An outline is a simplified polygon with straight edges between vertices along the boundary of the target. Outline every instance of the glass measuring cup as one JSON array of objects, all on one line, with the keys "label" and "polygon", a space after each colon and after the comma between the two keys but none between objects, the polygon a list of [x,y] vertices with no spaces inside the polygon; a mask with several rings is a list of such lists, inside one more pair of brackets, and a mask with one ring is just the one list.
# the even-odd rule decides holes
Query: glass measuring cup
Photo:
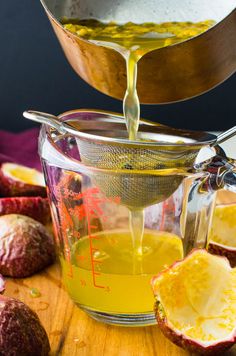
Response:
[{"label": "glass measuring cup", "polygon": [[[84,158],[88,148],[84,151],[73,135],[63,135],[53,129],[49,129],[43,126],[40,138],[40,152],[49,193],[59,257],[61,264],[64,283],[72,299],[91,316],[100,321],[122,325],[147,325],[155,323],[153,308],[153,299],[150,283],[151,278],[165,267],[180,259],[195,247],[205,247],[215,200],[215,189],[232,185],[234,175],[227,175],[235,168],[225,159],[217,159],[216,152],[205,162],[196,164],[197,150],[187,165],[185,160],[183,164],[179,161],[176,167],[146,169],[134,170],[127,164],[119,168],[120,159],[116,159],[118,167],[102,168],[96,164],[90,165]],[[109,114],[87,111],[74,111],[62,115],[61,119],[66,121],[76,118],[83,120],[98,119],[99,126],[103,117],[113,118]],[[144,235],[138,247],[135,238],[140,220],[140,213],[144,218]],[[130,215],[132,211],[133,226],[130,223]],[[142,200],[138,198],[142,191]],[[101,164],[101,155],[98,160]],[[92,143],[96,143],[95,137]]]}]

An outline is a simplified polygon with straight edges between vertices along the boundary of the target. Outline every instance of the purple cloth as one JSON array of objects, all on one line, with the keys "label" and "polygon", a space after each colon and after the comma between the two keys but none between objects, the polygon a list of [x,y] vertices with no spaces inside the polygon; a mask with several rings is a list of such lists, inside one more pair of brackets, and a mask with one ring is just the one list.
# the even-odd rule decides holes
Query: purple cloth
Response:
[{"label": "purple cloth", "polygon": [[41,165],[38,153],[38,141],[39,129],[35,128],[19,133],[13,133],[0,130],[0,163],[7,162],[11,162],[23,165],[40,170],[41,170]]}]

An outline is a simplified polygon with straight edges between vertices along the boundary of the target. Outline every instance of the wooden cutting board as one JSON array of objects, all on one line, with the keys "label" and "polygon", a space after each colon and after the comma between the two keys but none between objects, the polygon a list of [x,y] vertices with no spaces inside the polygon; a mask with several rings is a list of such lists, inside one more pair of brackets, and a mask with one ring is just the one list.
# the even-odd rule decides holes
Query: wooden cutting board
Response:
[{"label": "wooden cutting board", "polygon": [[[95,321],[89,317],[77,307],[73,303],[69,298],[61,282],[60,266],[56,264],[41,273],[30,278],[22,279],[7,279],[6,290],[6,295],[19,299],[24,302],[37,312],[49,336],[52,351],[50,355],[76,356],[166,356],[186,356],[190,354],[174,345],[163,336],[156,326],[137,328],[130,328],[118,327],[102,324]],[[219,199],[224,203],[236,200],[234,195],[222,193]],[[41,296],[37,298],[33,298],[30,292],[32,288],[36,288],[40,290]],[[223,355],[227,356],[236,356],[236,347]]]}]

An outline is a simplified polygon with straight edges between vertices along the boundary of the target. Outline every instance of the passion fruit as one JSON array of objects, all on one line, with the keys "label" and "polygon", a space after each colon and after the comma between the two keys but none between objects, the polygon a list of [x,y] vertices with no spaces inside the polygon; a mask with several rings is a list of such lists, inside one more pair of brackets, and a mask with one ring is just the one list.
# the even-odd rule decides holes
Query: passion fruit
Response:
[{"label": "passion fruit", "polygon": [[41,270],[52,263],[55,258],[55,250],[53,238],[42,224],[29,217],[15,214],[8,215],[0,216],[0,273],[5,276],[16,277],[27,277]]},{"label": "passion fruit", "polygon": [[18,300],[0,295],[0,356],[47,356],[50,350],[50,346],[47,334],[40,321],[36,313],[30,309],[27,305]]}]

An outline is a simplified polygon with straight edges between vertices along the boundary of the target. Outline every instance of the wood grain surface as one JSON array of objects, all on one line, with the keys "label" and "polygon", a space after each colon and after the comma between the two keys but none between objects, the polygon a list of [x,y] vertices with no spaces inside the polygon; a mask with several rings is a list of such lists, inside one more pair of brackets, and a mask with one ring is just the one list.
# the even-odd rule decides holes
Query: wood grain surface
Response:
[{"label": "wood grain surface", "polygon": [[[102,324],[95,321],[89,317],[77,307],[73,303],[69,298],[61,282],[61,276],[59,264],[55,264],[41,273],[30,278],[22,279],[7,279],[6,290],[6,295],[19,299],[24,302],[37,312],[49,336],[51,345],[51,355],[77,356],[153,356],[179,356],[190,355],[189,353],[177,347],[166,339],[161,333],[156,326],[137,328],[130,328],[118,327]],[[223,194],[219,200],[225,203],[233,200],[234,196]],[[41,296],[37,298],[33,298],[30,292],[32,288],[36,288],[40,290]],[[236,356],[236,347],[223,355],[227,356]]]}]

